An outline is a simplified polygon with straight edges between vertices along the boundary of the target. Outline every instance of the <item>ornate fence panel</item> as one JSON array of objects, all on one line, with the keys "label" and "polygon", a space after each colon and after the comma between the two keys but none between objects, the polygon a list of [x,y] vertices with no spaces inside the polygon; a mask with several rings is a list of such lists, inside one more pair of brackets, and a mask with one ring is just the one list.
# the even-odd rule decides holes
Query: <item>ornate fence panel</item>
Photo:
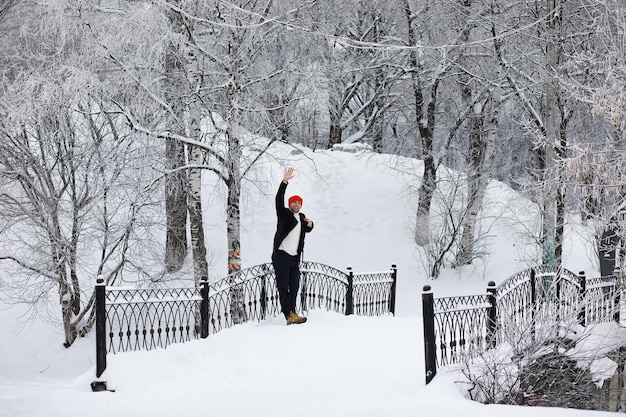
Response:
[{"label": "ornate fence panel", "polygon": [[361,273],[353,274],[353,296],[354,314],[368,316],[379,316],[390,312],[395,314],[395,297],[396,269],[394,264],[391,274],[387,271],[368,273]]},{"label": "ornate fence panel", "polygon": [[545,266],[541,266],[519,272],[506,280],[496,288],[497,309],[498,313],[497,327],[498,331],[496,337],[497,343],[520,340],[522,334],[527,333],[533,335],[542,328],[551,331],[555,323],[567,325],[575,325],[578,321],[578,314],[581,308],[583,289],[580,277],[567,270]]},{"label": "ornate fence panel", "polygon": [[108,288],[106,292],[106,315],[108,334],[108,351],[112,353],[137,350],[148,350],[159,347],[166,347],[171,344],[188,341],[197,337],[197,318],[202,298],[197,288],[134,289],[116,288]]},{"label": "ornate fence panel", "polygon": [[620,285],[621,281],[617,276],[608,276],[594,278],[587,280],[582,316],[584,317],[584,325],[590,324],[606,322],[619,318],[619,309],[621,294],[623,291],[623,285]]},{"label": "ornate fence panel", "polygon": [[[254,320],[258,321],[280,314],[280,304],[275,282],[275,274],[271,262],[236,272],[210,284],[205,279],[198,288],[168,288],[146,289],[106,287],[100,277],[96,286],[96,321],[97,377],[106,369],[106,354],[141,349],[146,350],[205,337],[235,325]],[[353,274],[350,267],[347,273],[326,265],[312,262],[301,262],[301,274],[300,295],[297,308],[301,311],[322,308],[344,314],[381,315],[395,312],[395,293],[397,272],[395,266],[386,272]]]},{"label": "ornate fence panel", "polygon": [[479,352],[485,350],[488,337],[487,333],[490,303],[488,294],[480,295],[456,297],[448,297],[435,299],[435,311],[445,312],[445,314],[435,314],[435,329],[439,336],[438,347],[441,354],[438,358],[438,365],[443,366],[459,362],[466,357],[473,357]]},{"label": "ornate fence panel", "polygon": [[[226,328],[252,320],[258,321],[270,316],[280,313],[280,308],[272,264],[266,263],[250,268],[238,271],[209,285],[209,334],[216,333]],[[235,291],[237,296],[233,297]],[[233,300],[238,301],[233,304]]]},{"label": "ornate fence panel", "polygon": [[303,262],[301,265],[301,289],[298,308],[302,311],[308,311],[314,309],[323,309],[340,313],[345,314],[347,310],[346,303],[348,288],[348,274],[335,268],[325,265],[312,262]]},{"label": "ornate fence panel", "polygon": [[434,298],[430,286],[425,286],[422,297],[423,307],[426,378],[427,383],[435,376],[437,366],[445,366],[461,362],[464,358],[473,358],[488,348],[504,342],[518,343],[523,340],[529,343],[538,338],[555,337],[555,326],[562,328],[614,320],[619,321],[622,289],[621,280],[614,277],[595,278],[587,280],[583,272],[577,275],[567,270],[543,266],[520,271],[497,286],[491,281],[485,295]]}]

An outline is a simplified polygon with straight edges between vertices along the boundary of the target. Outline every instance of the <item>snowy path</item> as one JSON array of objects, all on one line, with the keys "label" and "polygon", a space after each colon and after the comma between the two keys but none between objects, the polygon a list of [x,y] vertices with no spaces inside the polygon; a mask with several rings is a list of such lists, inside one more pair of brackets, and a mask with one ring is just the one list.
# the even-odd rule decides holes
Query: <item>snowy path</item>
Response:
[{"label": "snowy path", "polygon": [[[413,317],[349,317],[322,311],[311,311],[306,325],[288,326],[279,318],[233,327],[207,339],[172,346],[165,350],[109,355],[107,370],[103,376],[115,393],[91,393],[89,386],[95,375],[93,367],[80,376],[58,380],[41,376],[35,381],[6,380],[0,377],[0,416],[41,417],[159,416],[280,417],[363,417],[472,416],[491,417],[536,415],[537,409],[522,407],[485,406],[464,399],[451,381],[442,378],[425,387],[419,318]],[[589,411],[552,409],[550,416],[591,416]]]}]

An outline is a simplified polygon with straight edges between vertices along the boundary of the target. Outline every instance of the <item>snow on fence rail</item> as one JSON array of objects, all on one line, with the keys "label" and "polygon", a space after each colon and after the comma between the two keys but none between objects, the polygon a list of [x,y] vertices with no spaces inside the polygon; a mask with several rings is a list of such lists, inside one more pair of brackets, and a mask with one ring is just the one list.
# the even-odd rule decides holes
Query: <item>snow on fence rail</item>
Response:
[{"label": "snow on fence rail", "polygon": [[[273,267],[270,262],[232,273],[216,282],[201,281],[199,287],[173,288],[151,288],[107,287],[102,278],[98,278],[96,286],[96,343],[97,357],[96,376],[100,377],[106,368],[106,354],[137,350],[147,350],[206,337],[223,329],[252,320],[258,321],[281,314]],[[297,309],[303,312],[320,308],[348,315],[352,314],[374,316],[395,313],[397,269],[394,264],[388,271],[355,274],[349,266],[345,272],[317,262],[300,262],[301,278]]]}]

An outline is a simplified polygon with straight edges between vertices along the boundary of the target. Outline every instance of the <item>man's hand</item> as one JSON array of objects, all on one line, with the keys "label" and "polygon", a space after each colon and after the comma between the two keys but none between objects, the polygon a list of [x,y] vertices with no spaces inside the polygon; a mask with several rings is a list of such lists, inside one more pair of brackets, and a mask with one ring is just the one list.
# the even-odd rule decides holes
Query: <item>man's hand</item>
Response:
[{"label": "man's hand", "polygon": [[295,176],[295,172],[294,168],[290,167],[288,167],[285,171],[283,178],[283,180],[286,184],[290,180]]},{"label": "man's hand", "polygon": [[312,221],[311,219],[305,217],[304,220],[307,224],[309,228],[312,227],[313,222]]}]

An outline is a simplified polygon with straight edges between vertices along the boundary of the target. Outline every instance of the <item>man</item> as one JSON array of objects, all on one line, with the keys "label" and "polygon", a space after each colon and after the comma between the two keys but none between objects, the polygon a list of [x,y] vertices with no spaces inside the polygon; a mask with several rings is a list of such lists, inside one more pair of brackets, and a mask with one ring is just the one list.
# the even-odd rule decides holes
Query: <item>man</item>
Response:
[{"label": "man", "polygon": [[300,278],[299,261],[303,250],[305,234],[313,230],[313,222],[300,211],[303,201],[301,197],[296,195],[290,197],[286,208],[284,204],[284,197],[288,183],[294,176],[294,169],[290,167],[285,170],[283,179],[277,192],[275,202],[277,214],[277,230],[274,238],[272,258],[281,307],[288,324],[300,324],[306,322],[307,318],[297,315],[296,310],[296,300]]}]

